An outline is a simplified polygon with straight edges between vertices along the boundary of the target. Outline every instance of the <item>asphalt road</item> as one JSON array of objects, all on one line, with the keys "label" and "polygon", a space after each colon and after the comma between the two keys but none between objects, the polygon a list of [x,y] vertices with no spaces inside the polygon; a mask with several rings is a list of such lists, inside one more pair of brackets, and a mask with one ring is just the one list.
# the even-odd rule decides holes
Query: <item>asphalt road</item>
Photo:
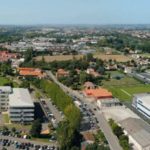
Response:
[{"label": "asphalt road", "polygon": [[94,113],[99,123],[98,124],[101,130],[103,131],[106,138],[109,144],[111,150],[122,150],[122,149],[117,138],[113,133],[108,123],[103,114],[99,111],[94,111],[93,109],[95,106],[91,103],[89,103],[89,102],[85,100],[84,96],[79,93],[80,92],[74,91],[60,83],[50,71],[47,71],[47,73],[52,80],[62,88],[62,90],[68,94],[76,97],[82,101],[87,104],[88,108],[92,110]]}]

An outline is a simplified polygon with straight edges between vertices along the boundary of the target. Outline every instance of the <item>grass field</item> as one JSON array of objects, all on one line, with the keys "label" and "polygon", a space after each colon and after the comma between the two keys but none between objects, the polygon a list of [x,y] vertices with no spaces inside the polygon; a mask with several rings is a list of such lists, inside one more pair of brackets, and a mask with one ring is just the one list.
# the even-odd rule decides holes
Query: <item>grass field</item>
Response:
[{"label": "grass field", "polygon": [[10,121],[8,114],[4,114],[2,115],[3,117],[4,123],[9,123],[9,119]]},{"label": "grass field", "polygon": [[9,83],[10,82],[8,78],[4,77],[1,77],[0,75],[0,86],[2,86]]},{"label": "grass field", "polygon": [[[150,92],[150,85],[146,85],[135,79],[127,76],[123,74],[125,76],[119,80],[115,79],[111,79],[107,81],[103,81],[102,83],[104,87],[108,89],[108,90],[112,92],[113,96],[116,97],[122,101],[126,101],[131,102],[132,99],[134,94],[143,93],[145,93]],[[116,71],[110,73],[112,74],[110,75],[121,74],[120,72],[114,72]]]},{"label": "grass field", "polygon": [[13,80],[6,77],[4,77],[0,76],[0,86],[3,86],[12,82],[13,83],[13,87],[19,87],[19,84],[15,82],[13,82]]},{"label": "grass field", "polygon": [[[79,59],[83,57],[83,55],[75,55],[77,56],[69,55],[60,55],[56,56],[44,56],[45,61],[47,62],[51,62],[57,60],[55,61],[59,61],[72,60],[74,58]],[[132,59],[123,55],[113,55],[99,54],[95,54],[94,57],[97,58],[104,60],[108,60],[110,59],[115,60],[119,62],[125,62],[130,60]],[[35,57],[35,60],[39,61],[42,60],[42,56],[39,56]]]},{"label": "grass field", "polygon": [[123,101],[131,101],[133,97],[134,94],[143,93],[145,93],[150,92],[150,85],[136,85],[138,86],[134,86],[128,87],[129,86],[125,87],[126,86],[122,87],[111,87],[107,88],[113,93],[113,96],[118,98]]}]

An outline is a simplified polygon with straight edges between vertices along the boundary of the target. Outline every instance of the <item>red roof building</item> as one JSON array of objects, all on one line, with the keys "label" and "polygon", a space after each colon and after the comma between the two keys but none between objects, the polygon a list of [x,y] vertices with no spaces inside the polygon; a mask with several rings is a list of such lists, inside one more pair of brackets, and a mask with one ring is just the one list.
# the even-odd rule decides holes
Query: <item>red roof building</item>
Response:
[{"label": "red roof building", "polygon": [[42,78],[46,77],[46,73],[44,73],[41,69],[37,68],[18,68],[19,74],[22,76],[32,76],[40,78]]},{"label": "red roof building", "polygon": [[97,100],[98,99],[112,98],[113,97],[111,91],[110,93],[107,89],[99,88],[97,89],[87,89],[83,91],[83,92],[85,96],[93,98]]},{"label": "red roof building", "polygon": [[56,77],[58,78],[61,77],[65,77],[69,76],[69,72],[64,70],[65,69],[58,69],[56,73]]},{"label": "red roof building", "polygon": [[11,53],[7,51],[0,51],[0,62],[7,62],[8,60],[15,59],[19,56],[18,55],[17,53]]}]

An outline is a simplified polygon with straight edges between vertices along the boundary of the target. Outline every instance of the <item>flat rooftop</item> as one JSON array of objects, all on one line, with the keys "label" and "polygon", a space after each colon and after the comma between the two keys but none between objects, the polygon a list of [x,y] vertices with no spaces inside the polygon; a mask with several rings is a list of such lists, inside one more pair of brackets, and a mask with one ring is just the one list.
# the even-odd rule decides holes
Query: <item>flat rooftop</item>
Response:
[{"label": "flat rooftop", "polygon": [[29,92],[28,89],[22,88],[13,88],[13,93],[9,95],[9,107],[34,107],[34,105],[33,100],[32,100]]},{"label": "flat rooftop", "polygon": [[128,118],[124,120],[120,122],[119,122],[124,129],[125,130],[129,133],[128,134],[132,136],[143,148],[149,146],[150,146],[150,125],[141,119],[135,118]]},{"label": "flat rooftop", "polygon": [[143,101],[142,102],[145,106],[150,107],[150,93],[143,93],[141,94],[135,94],[134,96],[139,99],[141,100],[139,101]]},{"label": "flat rooftop", "polygon": [[2,92],[6,92],[11,93],[12,92],[12,88],[9,86],[0,86],[0,94]]}]

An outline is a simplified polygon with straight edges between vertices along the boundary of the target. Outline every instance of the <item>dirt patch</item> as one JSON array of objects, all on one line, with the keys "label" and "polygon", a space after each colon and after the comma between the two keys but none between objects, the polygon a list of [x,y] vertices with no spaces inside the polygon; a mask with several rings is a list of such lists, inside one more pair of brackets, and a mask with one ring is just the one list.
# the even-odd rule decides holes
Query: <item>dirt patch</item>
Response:
[{"label": "dirt patch", "polygon": [[[75,55],[77,56],[69,55],[58,55],[56,56],[44,56],[44,58],[46,62],[59,61],[64,61],[68,60],[77,59],[83,58],[83,55]],[[93,56],[96,58],[100,58],[98,59],[106,60],[108,61],[110,59],[115,60],[119,62],[126,62],[132,59],[128,57],[123,55],[108,55],[102,54],[98,54]],[[34,58],[37,62],[38,61],[42,60],[42,56],[38,56]]]}]

